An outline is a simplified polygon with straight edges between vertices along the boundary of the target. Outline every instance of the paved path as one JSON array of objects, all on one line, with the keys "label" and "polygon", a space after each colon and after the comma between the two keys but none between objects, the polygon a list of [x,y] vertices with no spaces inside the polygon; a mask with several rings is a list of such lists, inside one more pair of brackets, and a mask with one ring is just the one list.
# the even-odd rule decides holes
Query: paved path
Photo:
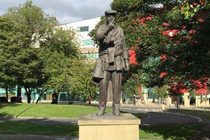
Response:
[{"label": "paved path", "polygon": [[132,114],[139,113],[143,113],[143,118],[141,120],[141,125],[151,125],[167,123],[189,123],[198,122],[202,122],[202,120],[201,118],[189,115],[185,115],[177,113],[173,113],[165,111],[163,111],[159,109],[149,109],[135,108],[129,107],[127,108],[123,108],[122,111],[127,112],[134,113]]}]

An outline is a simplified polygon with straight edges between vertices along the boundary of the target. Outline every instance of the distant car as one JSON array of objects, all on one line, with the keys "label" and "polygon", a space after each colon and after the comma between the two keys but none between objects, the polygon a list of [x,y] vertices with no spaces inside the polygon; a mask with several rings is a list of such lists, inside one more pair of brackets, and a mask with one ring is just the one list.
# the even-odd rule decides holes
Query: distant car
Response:
[{"label": "distant car", "polygon": [[82,98],[79,96],[74,96],[71,94],[67,92],[60,92],[58,95],[58,102],[56,103],[61,104],[80,104],[84,103]]}]

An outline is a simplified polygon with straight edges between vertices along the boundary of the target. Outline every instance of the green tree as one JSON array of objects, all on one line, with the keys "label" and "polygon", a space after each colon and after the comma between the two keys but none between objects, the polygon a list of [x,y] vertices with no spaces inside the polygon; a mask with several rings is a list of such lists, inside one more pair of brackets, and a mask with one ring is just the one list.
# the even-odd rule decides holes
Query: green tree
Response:
[{"label": "green tree", "polygon": [[80,96],[85,100],[89,99],[89,100],[94,98],[96,94],[96,85],[94,85],[92,81],[93,69],[94,64],[93,63],[88,61],[84,61],[84,59],[72,59],[71,62],[72,66],[73,65],[69,70],[71,74],[70,79],[70,84],[69,86],[71,91],[76,94]]},{"label": "green tree", "polygon": [[13,51],[10,48],[15,46],[18,41],[18,39],[15,34],[19,34],[16,31],[16,29],[13,24],[9,19],[2,17],[0,17],[0,63],[0,82],[1,80],[0,84],[2,88],[5,88],[7,101],[8,99],[8,89],[14,86],[15,86],[16,80],[15,76],[14,78],[14,73],[13,73],[15,70],[13,65],[16,64],[14,59],[8,59],[12,57],[12,54],[9,54]]},{"label": "green tree", "polygon": [[[25,88],[27,97],[29,104],[31,101],[31,88],[34,88],[43,84],[43,78],[44,78],[42,73],[43,63],[39,57],[38,56],[39,50],[34,49],[30,46],[31,42],[31,38],[34,32],[38,30],[41,34],[48,28],[53,25],[55,25],[56,22],[52,20],[53,18],[46,16],[44,16],[44,14],[41,9],[36,6],[32,5],[32,1],[27,1],[24,5],[20,5],[19,7],[10,8],[6,14],[3,16],[10,20],[16,28],[16,37],[18,37],[19,35],[18,42],[19,43],[7,48],[12,52],[8,52],[7,51],[8,55],[12,55],[9,60],[13,60],[15,61],[13,67],[14,74],[13,74],[16,79],[16,83],[15,83],[18,87],[18,98],[21,97],[21,92],[20,88],[23,87]],[[8,69],[11,70],[13,69]]]},{"label": "green tree", "polygon": [[[174,1],[168,0],[164,1],[156,0],[114,0],[112,4],[112,9],[117,10],[119,14],[118,18],[118,22],[124,30],[128,47],[136,50],[137,55],[138,65],[130,68],[136,73],[129,74],[131,78],[136,77],[135,81],[139,81],[149,87],[168,85],[176,83],[182,83],[189,88],[195,88],[192,83],[187,85],[190,81],[195,80],[207,81],[210,77],[209,68],[209,55],[210,50],[208,46],[209,42],[209,20],[210,7],[208,1],[189,1],[184,0]],[[136,74],[139,76],[132,76],[132,74]]]},{"label": "green tree", "polygon": [[44,66],[45,64],[43,71],[45,76],[48,77],[48,81],[44,84],[41,86],[46,89],[53,89],[53,96],[55,96],[55,104],[57,101],[57,96],[59,92],[61,92],[65,91],[70,92],[70,87],[68,87],[73,85],[69,84],[70,80],[71,74],[70,68],[75,66],[71,63],[72,58],[73,59],[78,59],[79,57],[78,45],[75,41],[75,34],[74,32],[70,30],[66,31],[58,28],[59,29],[55,28],[52,32],[48,33],[47,40],[40,47],[41,52],[39,56],[44,62]]},{"label": "green tree", "polygon": [[157,87],[159,86],[154,87],[154,91],[159,98],[159,103],[162,103],[162,101],[168,94],[168,90],[169,86],[168,85],[164,85],[160,87]]},{"label": "green tree", "polygon": [[[35,88],[39,88],[44,87],[41,95],[46,91],[50,81],[54,78],[57,80],[59,77],[56,79],[56,75],[51,72],[51,67],[57,67],[58,72],[60,69],[64,69],[68,68],[60,64],[65,64],[66,60],[77,56],[78,52],[76,43],[74,41],[74,33],[61,30],[56,28],[57,23],[56,19],[45,14],[42,9],[34,5],[33,5],[32,1],[27,1],[26,3],[17,7],[10,8],[6,14],[2,16],[8,19],[9,24],[14,28],[13,32],[8,29],[8,34],[14,34],[11,36],[6,36],[9,38],[5,41],[3,37],[0,41],[4,41],[7,43],[11,43],[11,45],[4,45],[5,47],[1,50],[8,56],[2,57],[5,67],[2,67],[4,70],[7,65],[8,69],[7,73],[12,73],[12,75],[8,74],[9,78],[14,78],[14,85],[18,85],[18,96],[21,97],[20,86],[25,88],[29,104],[31,101],[31,91]],[[57,86],[58,87],[63,84],[63,82],[57,83],[56,87],[50,86],[57,90]],[[33,45],[35,40],[36,44],[38,41],[38,48]],[[54,63],[55,60],[61,63]],[[5,76],[5,71],[3,71],[3,75]],[[4,23],[2,27],[4,30]]]}]

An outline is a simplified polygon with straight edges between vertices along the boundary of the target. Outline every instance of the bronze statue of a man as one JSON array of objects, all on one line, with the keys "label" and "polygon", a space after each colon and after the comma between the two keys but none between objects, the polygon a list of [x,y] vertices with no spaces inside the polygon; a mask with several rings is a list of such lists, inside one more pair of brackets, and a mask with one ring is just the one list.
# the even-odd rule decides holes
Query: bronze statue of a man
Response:
[{"label": "bronze statue of a man", "polygon": [[96,114],[99,116],[103,115],[105,113],[107,98],[109,81],[111,81],[112,85],[113,101],[113,114],[116,115],[120,115],[120,107],[121,91],[122,75],[123,71],[128,71],[129,69],[128,54],[127,50],[125,46],[125,39],[123,31],[119,26],[117,26],[115,22],[117,11],[113,10],[106,10],[105,13],[106,19],[106,23],[102,25],[97,29],[96,34],[96,39],[99,43],[99,57],[96,61],[96,65],[95,66],[93,79],[95,79],[94,82],[98,82],[99,84],[99,112]]}]

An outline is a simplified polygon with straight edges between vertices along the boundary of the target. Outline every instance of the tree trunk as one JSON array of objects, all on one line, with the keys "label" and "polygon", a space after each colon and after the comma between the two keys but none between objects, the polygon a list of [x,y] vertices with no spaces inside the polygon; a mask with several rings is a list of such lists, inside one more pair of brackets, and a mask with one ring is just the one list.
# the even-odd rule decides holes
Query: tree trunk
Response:
[{"label": "tree trunk", "polygon": [[36,102],[37,105],[38,103],[39,102],[41,98],[45,91],[46,93],[46,90],[45,90],[43,90],[40,94]]},{"label": "tree trunk", "polygon": [[21,93],[22,95],[21,90],[21,86],[19,84],[17,87],[17,102],[22,103],[22,100]]},{"label": "tree trunk", "polygon": [[27,103],[31,103],[31,93],[27,93]]},{"label": "tree trunk", "polygon": [[9,99],[8,92],[8,87],[5,88],[6,94],[6,100],[8,103],[8,97]]},{"label": "tree trunk", "polygon": [[91,102],[93,98],[93,97],[90,90],[88,91],[89,93],[88,100],[88,104],[91,104]]},{"label": "tree trunk", "polygon": [[91,104],[91,100],[92,100],[91,96],[88,96],[88,104],[90,105]]},{"label": "tree trunk", "polygon": [[25,87],[25,89],[27,97],[27,103],[31,103],[31,92],[30,88]]},{"label": "tree trunk", "polygon": [[38,98],[36,102],[37,105],[40,100],[43,94],[44,93],[41,93]]},{"label": "tree trunk", "polygon": [[57,104],[58,102],[58,95],[55,91],[52,95],[52,100],[51,104]]}]

